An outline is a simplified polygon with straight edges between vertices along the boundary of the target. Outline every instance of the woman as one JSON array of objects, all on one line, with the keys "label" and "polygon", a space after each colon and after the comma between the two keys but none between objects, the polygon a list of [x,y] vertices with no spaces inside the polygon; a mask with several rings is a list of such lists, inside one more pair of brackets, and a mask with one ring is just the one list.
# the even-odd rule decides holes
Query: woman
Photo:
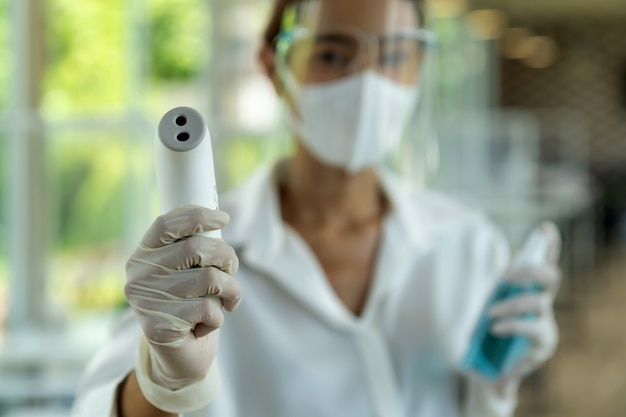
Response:
[{"label": "woman", "polygon": [[[509,268],[506,242],[484,217],[431,192],[406,195],[380,166],[397,146],[418,101],[421,63],[428,39],[419,2],[406,0],[279,0],[268,28],[260,58],[279,95],[286,101],[296,145],[294,155],[271,170],[262,170],[243,187],[221,201],[224,212],[184,206],[156,219],[127,264],[126,296],[133,311],[122,321],[112,341],[91,362],[73,412],[78,416],[168,416],[190,411],[205,416],[508,416],[513,414],[518,386],[525,374],[548,359],[556,347],[556,329],[550,303],[553,292],[521,296],[500,304],[491,312],[498,321],[491,331],[499,335],[525,335],[533,344],[521,365],[497,381],[489,381],[460,366],[473,330],[491,291]],[[560,273],[548,263],[511,277],[555,287]],[[224,228],[231,217],[232,223],[223,230],[224,241],[194,235],[198,232]],[[536,313],[535,320],[519,320],[518,313]],[[204,297],[208,294],[219,297],[223,305]],[[246,296],[240,305],[243,286]]]}]

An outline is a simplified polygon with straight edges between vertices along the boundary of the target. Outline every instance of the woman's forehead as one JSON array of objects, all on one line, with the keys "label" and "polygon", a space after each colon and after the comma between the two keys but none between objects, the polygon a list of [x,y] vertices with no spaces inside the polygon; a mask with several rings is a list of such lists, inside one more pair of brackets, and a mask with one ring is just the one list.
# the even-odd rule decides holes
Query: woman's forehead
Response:
[{"label": "woman's forehead", "polygon": [[369,33],[386,33],[398,28],[418,27],[418,19],[414,1],[407,0],[315,0],[303,4],[301,19],[301,23],[313,29],[322,30],[337,27],[354,27]]}]

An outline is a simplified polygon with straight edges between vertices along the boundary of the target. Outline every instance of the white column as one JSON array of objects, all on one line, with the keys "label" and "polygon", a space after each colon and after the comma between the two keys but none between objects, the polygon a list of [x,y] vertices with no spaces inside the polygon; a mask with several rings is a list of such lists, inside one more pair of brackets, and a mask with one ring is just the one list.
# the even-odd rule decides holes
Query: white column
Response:
[{"label": "white column", "polygon": [[4,127],[7,131],[8,159],[5,165],[9,171],[7,176],[9,201],[7,206],[10,301],[8,325],[22,328],[26,325],[44,323],[47,317],[46,288],[46,267],[48,231],[48,201],[46,191],[45,143],[38,114],[41,92],[41,81],[43,70],[43,2],[36,0],[11,0],[11,59],[13,66],[8,121]]}]

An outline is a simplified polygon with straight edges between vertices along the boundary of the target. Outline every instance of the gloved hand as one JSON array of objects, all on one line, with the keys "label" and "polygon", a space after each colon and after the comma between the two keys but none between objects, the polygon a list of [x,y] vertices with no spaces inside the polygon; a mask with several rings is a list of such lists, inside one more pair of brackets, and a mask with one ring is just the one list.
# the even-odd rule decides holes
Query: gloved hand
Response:
[{"label": "gloved hand", "polygon": [[161,216],[152,224],[126,265],[127,281],[125,288],[126,297],[137,316],[149,346],[151,380],[169,390],[179,390],[202,379],[207,373],[216,355],[219,329],[224,319],[222,308],[232,312],[238,305],[241,298],[241,286],[233,277],[238,267],[238,260],[233,249],[222,240],[196,235],[202,232],[221,229],[228,223],[229,219],[226,213],[197,206],[184,206]]},{"label": "gloved hand", "polygon": [[[524,293],[505,300],[493,306],[489,312],[493,322],[490,330],[495,335],[506,337],[519,335],[527,337],[530,341],[530,347],[518,364],[498,381],[492,382],[473,372],[466,374],[470,382],[470,416],[512,416],[517,399],[517,391],[523,378],[546,362],[555,352],[558,342],[558,330],[553,311],[553,303],[561,283],[561,272],[557,265],[561,248],[561,240],[557,227],[550,223],[542,225],[545,233],[549,233],[551,243],[544,263],[510,270],[506,276],[507,281],[518,284],[537,284],[544,289],[540,292]],[[534,317],[521,317],[526,313],[532,313]]]},{"label": "gloved hand", "polygon": [[[490,331],[495,335],[504,337],[518,335],[527,337],[531,342],[531,347],[525,357],[508,377],[522,377],[536,369],[552,356],[558,343],[558,329],[554,317],[552,305],[560,282],[560,270],[554,265],[546,264],[541,266],[525,268],[512,273],[508,277],[509,282],[524,283],[537,283],[542,285],[546,288],[544,292],[524,294],[504,301],[496,305],[491,309],[490,314],[495,321]],[[530,319],[519,317],[525,313],[531,313],[536,316]]]},{"label": "gloved hand", "polygon": [[[540,292],[522,294],[503,301],[493,306],[490,311],[490,315],[494,321],[490,331],[495,335],[504,337],[518,335],[527,337],[531,343],[531,347],[523,359],[513,371],[504,378],[521,378],[536,369],[552,356],[558,343],[558,330],[552,306],[561,283],[561,273],[557,265],[561,246],[560,236],[556,227],[552,224],[547,223],[541,226],[550,238],[550,245],[546,256],[546,260],[543,264],[524,267],[512,270],[508,273],[506,279],[513,284],[536,284],[544,290]],[[526,313],[534,314],[533,318],[521,317]]]}]

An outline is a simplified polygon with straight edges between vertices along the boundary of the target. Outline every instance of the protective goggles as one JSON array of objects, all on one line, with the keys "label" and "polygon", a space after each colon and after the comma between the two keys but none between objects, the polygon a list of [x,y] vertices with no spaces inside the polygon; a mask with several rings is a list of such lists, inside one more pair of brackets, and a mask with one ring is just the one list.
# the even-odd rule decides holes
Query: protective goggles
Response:
[{"label": "protective goggles", "polygon": [[[373,69],[398,83],[410,85],[418,82],[420,70],[426,49],[434,45],[435,37],[432,32],[413,26],[388,24],[389,18],[385,19],[385,26],[374,33],[368,32],[361,27],[348,26],[336,21],[327,22],[320,20],[320,13],[310,11],[316,7],[320,8],[321,1],[298,3],[287,8],[283,16],[283,22],[276,43],[276,48],[278,64],[291,72],[297,81],[304,84],[313,83],[324,83],[342,79],[365,69]],[[370,22],[364,18],[360,23],[367,27]]]}]

